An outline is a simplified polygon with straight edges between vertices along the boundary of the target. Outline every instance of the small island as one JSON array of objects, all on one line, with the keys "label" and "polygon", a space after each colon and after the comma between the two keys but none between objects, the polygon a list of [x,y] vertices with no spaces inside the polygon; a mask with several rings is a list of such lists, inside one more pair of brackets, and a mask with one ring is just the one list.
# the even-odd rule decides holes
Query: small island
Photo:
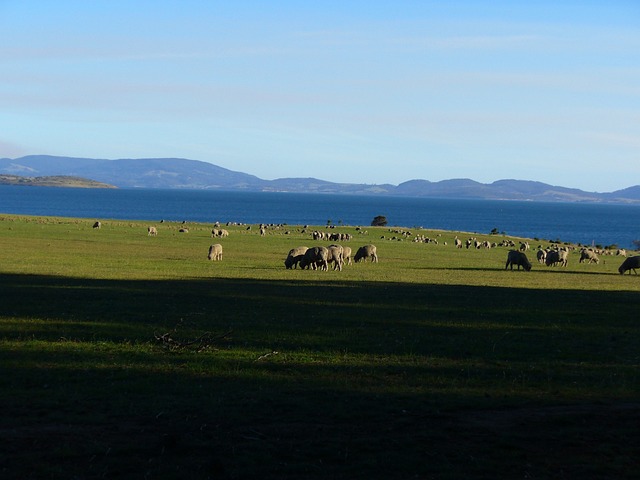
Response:
[{"label": "small island", "polygon": [[72,176],[51,176],[29,177],[18,176],[14,175],[0,174],[0,184],[5,185],[34,186],[59,187],[90,188],[110,188],[114,189],[119,187],[108,184],[80,177]]}]

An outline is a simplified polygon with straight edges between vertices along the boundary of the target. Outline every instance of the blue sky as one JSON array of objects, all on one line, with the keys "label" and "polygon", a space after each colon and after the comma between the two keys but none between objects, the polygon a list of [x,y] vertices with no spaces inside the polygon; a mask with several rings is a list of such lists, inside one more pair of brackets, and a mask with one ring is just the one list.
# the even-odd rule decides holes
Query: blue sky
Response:
[{"label": "blue sky", "polygon": [[507,178],[537,181],[592,191],[612,191],[640,183],[640,1],[392,1],[382,2],[232,1],[72,1],[0,0],[0,158],[39,154],[100,158],[180,157],[201,160],[263,178],[312,177],[343,183],[397,183],[416,178],[433,181],[467,177],[485,183]]}]

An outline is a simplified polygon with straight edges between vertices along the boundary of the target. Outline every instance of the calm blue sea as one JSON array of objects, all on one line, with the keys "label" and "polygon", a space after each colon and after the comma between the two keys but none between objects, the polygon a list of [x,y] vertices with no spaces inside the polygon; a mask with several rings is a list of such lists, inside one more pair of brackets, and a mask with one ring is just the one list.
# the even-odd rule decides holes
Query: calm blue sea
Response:
[{"label": "calm blue sea", "polygon": [[488,233],[494,228],[509,235],[586,244],[613,245],[630,248],[633,240],[640,239],[640,205],[552,203],[506,201],[462,200],[421,198],[280,193],[257,193],[192,190],[116,189],[89,189],[12,186],[0,185],[0,213],[55,216],[97,219],[117,219],[210,222],[273,223],[325,225],[330,221],[334,225],[369,225],[376,215],[385,215],[390,226],[407,227],[419,227],[480,233]]}]

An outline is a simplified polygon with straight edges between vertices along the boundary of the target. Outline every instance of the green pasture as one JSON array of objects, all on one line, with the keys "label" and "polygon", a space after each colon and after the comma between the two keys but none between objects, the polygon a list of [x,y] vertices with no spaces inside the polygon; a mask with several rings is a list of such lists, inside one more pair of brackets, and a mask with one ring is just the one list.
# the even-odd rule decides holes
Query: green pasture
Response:
[{"label": "green pasture", "polygon": [[[571,252],[567,268],[538,265],[534,251],[527,252],[533,271],[504,270],[508,248],[454,249],[454,236],[499,242],[507,237],[480,232],[456,232],[385,228],[270,226],[262,237],[257,225],[223,225],[230,237],[211,239],[211,224],[102,220],[102,229],[92,229],[94,220],[0,214],[0,478],[127,478],[398,479],[517,478],[637,478],[640,474],[640,327],[638,321],[640,276],[617,274],[622,257],[601,254],[599,264],[580,264],[578,252]],[[354,249],[371,242],[377,246],[380,261],[346,265],[342,271],[286,270],[283,263],[289,248],[337,243],[312,240],[312,230],[353,234],[352,241],[338,242]],[[211,243],[223,244],[223,261],[206,260]],[[411,242],[417,234],[437,240],[437,244]],[[544,239],[528,239],[532,247],[550,244]],[[158,237],[147,236],[147,226],[156,226]]]}]

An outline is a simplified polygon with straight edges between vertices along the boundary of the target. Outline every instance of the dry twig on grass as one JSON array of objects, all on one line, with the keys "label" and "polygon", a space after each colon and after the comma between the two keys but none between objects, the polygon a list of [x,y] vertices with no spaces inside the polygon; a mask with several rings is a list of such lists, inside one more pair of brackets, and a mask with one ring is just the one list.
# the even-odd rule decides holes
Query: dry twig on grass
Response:
[{"label": "dry twig on grass", "polygon": [[278,355],[280,353],[277,351],[273,351],[268,353],[267,353],[260,356],[254,361],[256,362],[262,360],[270,356],[274,355]]},{"label": "dry twig on grass", "polygon": [[200,352],[211,347],[214,347],[222,341],[228,339],[232,332],[231,330],[219,335],[215,335],[209,331],[192,340],[179,340],[172,337],[172,332],[168,332],[162,335],[154,334],[155,340],[168,350],[173,351],[188,348],[193,348],[195,351]]}]

